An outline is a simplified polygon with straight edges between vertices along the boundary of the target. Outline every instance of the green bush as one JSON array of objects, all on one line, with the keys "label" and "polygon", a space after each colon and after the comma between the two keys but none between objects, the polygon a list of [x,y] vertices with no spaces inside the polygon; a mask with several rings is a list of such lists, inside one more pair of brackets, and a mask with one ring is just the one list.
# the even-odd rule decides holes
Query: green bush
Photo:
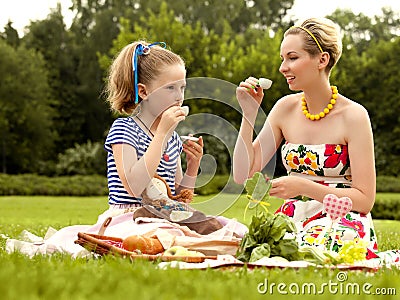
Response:
[{"label": "green bush", "polygon": [[393,194],[378,194],[376,198],[374,206],[371,212],[373,218],[376,219],[400,220],[400,199],[399,194]]},{"label": "green bush", "polygon": [[[218,194],[223,188],[225,193],[241,193],[243,190],[243,186],[233,183],[233,177],[229,178],[229,175],[215,175],[212,180],[205,185],[195,189],[196,193],[201,195]],[[376,189],[378,193],[400,193],[400,177],[384,176],[377,176],[376,185]],[[201,182],[201,175],[199,178]]]},{"label": "green bush", "polygon": [[105,174],[106,170],[106,152],[103,147],[103,143],[87,141],[87,143],[80,145],[76,143],[74,148],[67,149],[64,153],[58,155],[58,162],[55,166],[55,171],[58,176],[67,175],[82,175]]},{"label": "green bush", "polygon": [[31,174],[14,175],[0,174],[0,195],[38,195],[61,196],[87,196],[108,195],[107,178],[99,175],[79,175],[71,176],[49,177]]},{"label": "green bush", "polygon": [[400,193],[400,177],[386,176],[377,176],[376,185],[377,183],[377,192],[388,193]]},{"label": "green bush", "polygon": [[[0,195],[37,195],[60,196],[97,196],[108,195],[107,177],[98,175],[82,175],[53,177],[49,177],[31,174],[14,175],[0,174]],[[374,219],[379,219],[400,220],[400,203],[399,194],[379,193],[376,198],[375,204],[371,212]],[[219,194],[222,190],[226,193],[236,193],[238,194],[243,192],[243,187],[234,183],[232,179],[227,175],[215,175],[208,183],[203,176],[199,176],[199,182],[205,182],[205,184],[196,188],[195,193],[201,195]],[[386,190],[395,190],[396,186],[395,183],[397,179],[385,178],[379,182],[384,182]]]},{"label": "green bush", "polygon": [[[243,185],[239,185],[234,182],[232,176],[230,179],[229,175],[214,175],[210,181],[205,184],[201,184],[204,180],[202,178],[206,176],[199,176],[197,183],[198,187],[195,188],[195,193],[199,195],[206,195],[217,194],[223,191],[224,193],[239,194],[243,192]],[[199,185],[200,182],[200,186]]]}]

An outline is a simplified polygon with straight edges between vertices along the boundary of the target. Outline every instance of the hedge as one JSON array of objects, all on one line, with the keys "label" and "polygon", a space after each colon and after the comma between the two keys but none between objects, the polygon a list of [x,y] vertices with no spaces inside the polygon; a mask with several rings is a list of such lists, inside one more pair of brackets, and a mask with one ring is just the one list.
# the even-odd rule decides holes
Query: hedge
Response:
[{"label": "hedge", "polygon": [[[64,195],[79,196],[108,195],[107,182],[106,177],[98,175],[77,175],[71,176],[49,177],[31,174],[11,175],[0,173],[0,195],[55,195],[59,196]],[[241,193],[243,190],[243,186],[234,183],[232,178],[227,175],[215,175],[208,183],[195,189],[195,193],[202,195],[218,194],[222,189],[227,193]],[[400,178],[387,176],[377,176],[377,192],[384,193],[400,193]],[[200,176],[198,182],[202,181]]]},{"label": "hedge", "polygon": [[[37,195],[60,196],[99,196],[108,194],[107,181],[106,177],[98,175],[82,175],[55,177],[49,177],[31,174],[14,175],[0,174],[0,195]],[[373,218],[380,219],[385,219],[400,220],[400,199],[399,195],[393,194],[384,194],[384,197],[378,195],[372,212]],[[216,175],[208,182],[202,186],[196,187],[195,193],[201,195],[217,194],[222,190],[227,193],[243,193],[243,186],[235,184],[232,179],[227,175]],[[377,176],[377,192],[382,193],[400,193],[400,178],[384,176]]]},{"label": "hedge", "polygon": [[381,219],[396,220],[400,220],[400,198],[399,194],[381,194],[376,197],[374,206],[371,212],[373,219]]},{"label": "hedge", "polygon": [[49,177],[31,174],[13,175],[0,174],[0,195],[37,195],[60,196],[89,196],[106,195],[108,194],[107,181],[106,177],[98,175],[79,175],[71,176]]}]

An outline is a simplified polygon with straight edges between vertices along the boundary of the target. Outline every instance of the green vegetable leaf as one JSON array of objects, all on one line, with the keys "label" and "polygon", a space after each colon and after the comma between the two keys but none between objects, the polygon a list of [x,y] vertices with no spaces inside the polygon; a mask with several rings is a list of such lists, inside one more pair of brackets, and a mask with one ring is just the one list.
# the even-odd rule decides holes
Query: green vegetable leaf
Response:
[{"label": "green vegetable leaf", "polygon": [[251,252],[250,262],[253,262],[258,260],[264,257],[270,257],[271,249],[269,244],[265,243],[264,243],[253,249],[252,254]]},{"label": "green vegetable leaf", "polygon": [[253,215],[252,220],[249,226],[249,230],[243,238],[236,254],[237,259],[246,262],[255,261],[263,257],[278,256],[284,257],[289,260],[297,260],[304,255],[298,251],[298,244],[294,236],[291,238],[284,238],[286,233],[292,233],[296,232],[296,227],[292,220],[287,216],[281,213],[275,214],[271,213],[265,208],[271,204],[267,202],[269,199],[269,191],[271,187],[271,182],[265,179],[262,173],[258,172],[245,182],[245,187],[249,202],[244,212],[245,216],[248,208],[257,208],[259,205],[265,209],[265,213],[257,213]]},{"label": "green vegetable leaf", "polygon": [[300,260],[303,255],[298,252],[298,244],[294,237],[289,239],[284,238],[286,232],[295,232],[295,226],[291,219],[283,214],[279,213],[274,215],[268,212],[253,215],[251,224],[249,226],[249,230],[245,235],[242,240],[236,256],[240,260],[246,262],[258,260],[263,257],[278,256],[282,256],[289,260]]},{"label": "green vegetable leaf", "polygon": [[271,229],[269,234],[272,239],[274,239],[274,241],[278,241],[283,238],[287,230],[287,224],[288,220],[290,223],[290,220],[286,218],[287,216],[281,213],[279,213],[274,215],[274,219],[273,226]]},{"label": "green vegetable leaf", "polygon": [[286,258],[291,261],[292,259],[300,255],[297,255],[298,251],[298,245],[295,239],[282,239],[276,244],[274,246],[271,252],[271,256],[281,256]]},{"label": "green vegetable leaf", "polygon": [[[267,182],[263,174],[259,172],[256,172],[253,176],[253,177],[246,180],[245,185],[245,189],[247,193],[253,200],[267,202],[269,198],[269,191],[271,187],[271,182],[269,181]],[[258,204],[253,204],[249,207],[251,208],[253,207]]]},{"label": "green vegetable leaf", "polygon": [[245,189],[247,193],[248,204],[245,208],[244,213],[244,220],[246,215],[247,210],[250,209],[256,208],[260,205],[267,213],[268,211],[267,207],[270,206],[269,199],[269,191],[271,187],[271,182],[268,180],[266,180],[263,174],[257,171],[253,176],[253,177],[246,180],[245,185]]}]

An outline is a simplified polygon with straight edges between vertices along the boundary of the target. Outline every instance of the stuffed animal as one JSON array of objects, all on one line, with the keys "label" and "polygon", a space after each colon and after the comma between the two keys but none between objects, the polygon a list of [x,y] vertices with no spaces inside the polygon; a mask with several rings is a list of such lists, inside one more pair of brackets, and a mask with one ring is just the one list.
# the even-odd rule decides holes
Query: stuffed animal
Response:
[{"label": "stuffed animal", "polygon": [[193,198],[193,193],[191,190],[187,189],[182,190],[179,194],[173,195],[169,186],[165,180],[161,177],[159,175],[155,175],[151,181],[142,194],[142,205],[151,205],[158,209],[165,208],[174,208],[175,210],[186,211],[191,211],[190,207],[187,204],[191,202]]},{"label": "stuffed animal", "polygon": [[142,194],[142,201],[143,207],[137,209],[134,213],[133,218],[143,217],[160,218],[183,225],[201,234],[208,234],[222,228],[222,226],[216,218],[211,216],[207,216],[203,213],[191,207],[189,204],[192,200],[193,196],[193,191],[186,189],[181,191],[178,195],[174,196],[171,191],[166,181],[156,174]]}]

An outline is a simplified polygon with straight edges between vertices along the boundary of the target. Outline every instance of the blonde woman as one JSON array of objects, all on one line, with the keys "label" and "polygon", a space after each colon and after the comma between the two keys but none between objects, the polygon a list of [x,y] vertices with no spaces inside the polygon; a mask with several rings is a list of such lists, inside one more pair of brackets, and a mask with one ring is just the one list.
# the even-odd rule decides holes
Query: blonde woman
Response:
[{"label": "blonde woman", "polygon": [[[340,93],[340,88],[330,84],[330,74],[343,52],[339,28],[329,19],[308,19],[286,30],[281,46],[280,54],[282,61],[279,70],[285,78],[290,90],[297,92],[279,99],[270,112],[263,128],[253,141],[253,127],[257,112],[264,95],[255,77],[249,77],[237,87],[237,98],[243,112],[243,119],[234,152],[233,166],[235,182],[241,183],[256,172],[261,171],[282,144],[282,160],[287,170],[288,176],[273,179],[270,195],[287,200],[279,210],[292,218],[298,229],[298,240],[301,245],[312,245],[316,243],[316,237],[329,248],[338,251],[344,240],[360,239],[366,241],[370,254],[378,249],[370,212],[374,204],[376,185],[373,136],[369,117],[365,108]],[[352,211],[340,220],[336,232],[338,238],[333,239],[327,234],[323,236],[318,236],[331,222],[323,209],[323,197],[328,194],[351,198],[353,205]]]}]

